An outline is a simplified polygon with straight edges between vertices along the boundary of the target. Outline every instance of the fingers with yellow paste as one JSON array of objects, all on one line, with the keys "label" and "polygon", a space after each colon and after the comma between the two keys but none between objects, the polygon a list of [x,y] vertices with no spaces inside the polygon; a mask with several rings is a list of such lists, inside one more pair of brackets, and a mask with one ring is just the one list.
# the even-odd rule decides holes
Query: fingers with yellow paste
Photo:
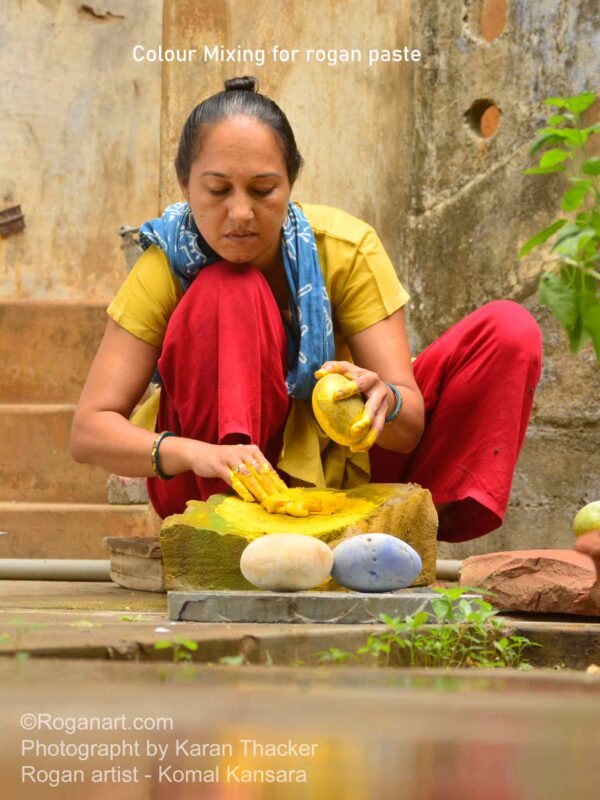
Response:
[{"label": "fingers with yellow paste", "polygon": [[350,446],[351,452],[363,452],[371,448],[376,441],[379,435],[379,431],[375,428],[371,428],[368,432],[364,438],[357,443]]},{"label": "fingers with yellow paste", "polygon": [[240,496],[245,502],[254,502],[255,500],[254,496],[247,489],[242,481],[238,476],[238,474],[231,470],[230,475],[231,483],[232,487]]},{"label": "fingers with yellow paste", "polygon": [[305,517],[309,515],[309,511],[302,502],[293,500],[283,492],[282,493],[271,495],[264,500],[262,504],[269,513],[276,513],[285,514],[297,517]]},{"label": "fingers with yellow paste", "polygon": [[259,501],[264,508],[270,513],[279,513],[299,517],[307,517],[311,511],[321,511],[321,503],[317,500],[306,503],[290,497],[288,487],[273,468],[267,463],[254,462],[241,464],[237,468],[230,471],[231,485],[244,501],[249,502]]},{"label": "fingers with yellow paste", "polygon": [[360,394],[359,386],[356,380],[350,375],[344,375],[349,379],[347,385],[344,389],[340,389],[335,393],[334,398],[336,400],[342,400],[355,395]]}]

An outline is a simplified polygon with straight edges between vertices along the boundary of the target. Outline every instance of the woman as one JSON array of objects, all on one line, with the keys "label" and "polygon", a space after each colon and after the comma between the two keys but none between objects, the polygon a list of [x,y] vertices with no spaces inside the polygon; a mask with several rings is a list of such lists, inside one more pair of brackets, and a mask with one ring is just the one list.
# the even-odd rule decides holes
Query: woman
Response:
[{"label": "woman", "polygon": [[[160,517],[183,510],[188,499],[203,499],[232,485],[259,498],[282,487],[274,466],[287,484],[347,488],[369,481],[416,482],[430,489],[440,516],[439,538],[457,542],[483,535],[501,525],[541,366],[541,338],[538,326],[525,308],[506,300],[489,303],[454,326],[411,362],[402,309],[408,298],[373,228],[342,211],[289,201],[302,161],[287,118],[274,102],[257,92],[256,79],[245,77],[226,81],[224,90],[195,107],[184,126],[175,165],[185,202],[170,206],[162,217],[142,225],[139,239],[145,250],[108,310],[110,320],[75,413],[71,441],[72,456],[122,475],[148,477],[149,496]],[[353,380],[350,390],[366,397],[365,415],[358,425],[364,436],[353,451],[328,440],[312,416],[310,397],[317,378],[329,371],[342,372]],[[147,431],[128,421],[157,365],[162,385],[156,425]]]}]

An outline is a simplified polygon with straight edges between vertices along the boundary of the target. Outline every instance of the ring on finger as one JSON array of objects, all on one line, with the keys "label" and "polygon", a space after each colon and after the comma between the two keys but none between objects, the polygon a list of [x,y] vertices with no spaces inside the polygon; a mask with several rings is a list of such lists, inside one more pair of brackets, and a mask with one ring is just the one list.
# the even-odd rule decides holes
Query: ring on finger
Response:
[{"label": "ring on finger", "polygon": [[246,466],[246,464],[245,463],[241,463],[236,466],[232,468],[232,472],[237,473],[241,472]]}]

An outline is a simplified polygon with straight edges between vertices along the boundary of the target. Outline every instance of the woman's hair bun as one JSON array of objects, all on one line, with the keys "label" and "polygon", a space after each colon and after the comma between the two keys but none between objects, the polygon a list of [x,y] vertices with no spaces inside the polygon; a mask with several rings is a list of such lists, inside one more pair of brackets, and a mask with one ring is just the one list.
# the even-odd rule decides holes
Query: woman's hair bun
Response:
[{"label": "woman's hair bun", "polygon": [[258,92],[258,80],[252,76],[244,76],[242,77],[237,77],[226,80],[224,84],[225,90],[226,92],[233,91],[241,91]]}]

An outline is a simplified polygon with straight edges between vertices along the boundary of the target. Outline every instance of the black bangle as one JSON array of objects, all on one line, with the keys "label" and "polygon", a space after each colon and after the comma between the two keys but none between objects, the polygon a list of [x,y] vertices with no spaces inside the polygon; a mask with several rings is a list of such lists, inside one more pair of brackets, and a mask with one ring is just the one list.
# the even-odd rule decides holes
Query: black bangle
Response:
[{"label": "black bangle", "polygon": [[175,433],[168,431],[164,431],[157,436],[153,443],[151,454],[152,467],[155,475],[159,478],[164,480],[168,480],[175,477],[162,472],[159,463],[159,447],[164,438],[177,435]]},{"label": "black bangle", "polygon": [[397,387],[390,383],[384,382],[392,391],[396,398],[396,404],[392,412],[385,420],[385,424],[392,422],[397,416],[401,408],[402,404],[402,397]]}]

